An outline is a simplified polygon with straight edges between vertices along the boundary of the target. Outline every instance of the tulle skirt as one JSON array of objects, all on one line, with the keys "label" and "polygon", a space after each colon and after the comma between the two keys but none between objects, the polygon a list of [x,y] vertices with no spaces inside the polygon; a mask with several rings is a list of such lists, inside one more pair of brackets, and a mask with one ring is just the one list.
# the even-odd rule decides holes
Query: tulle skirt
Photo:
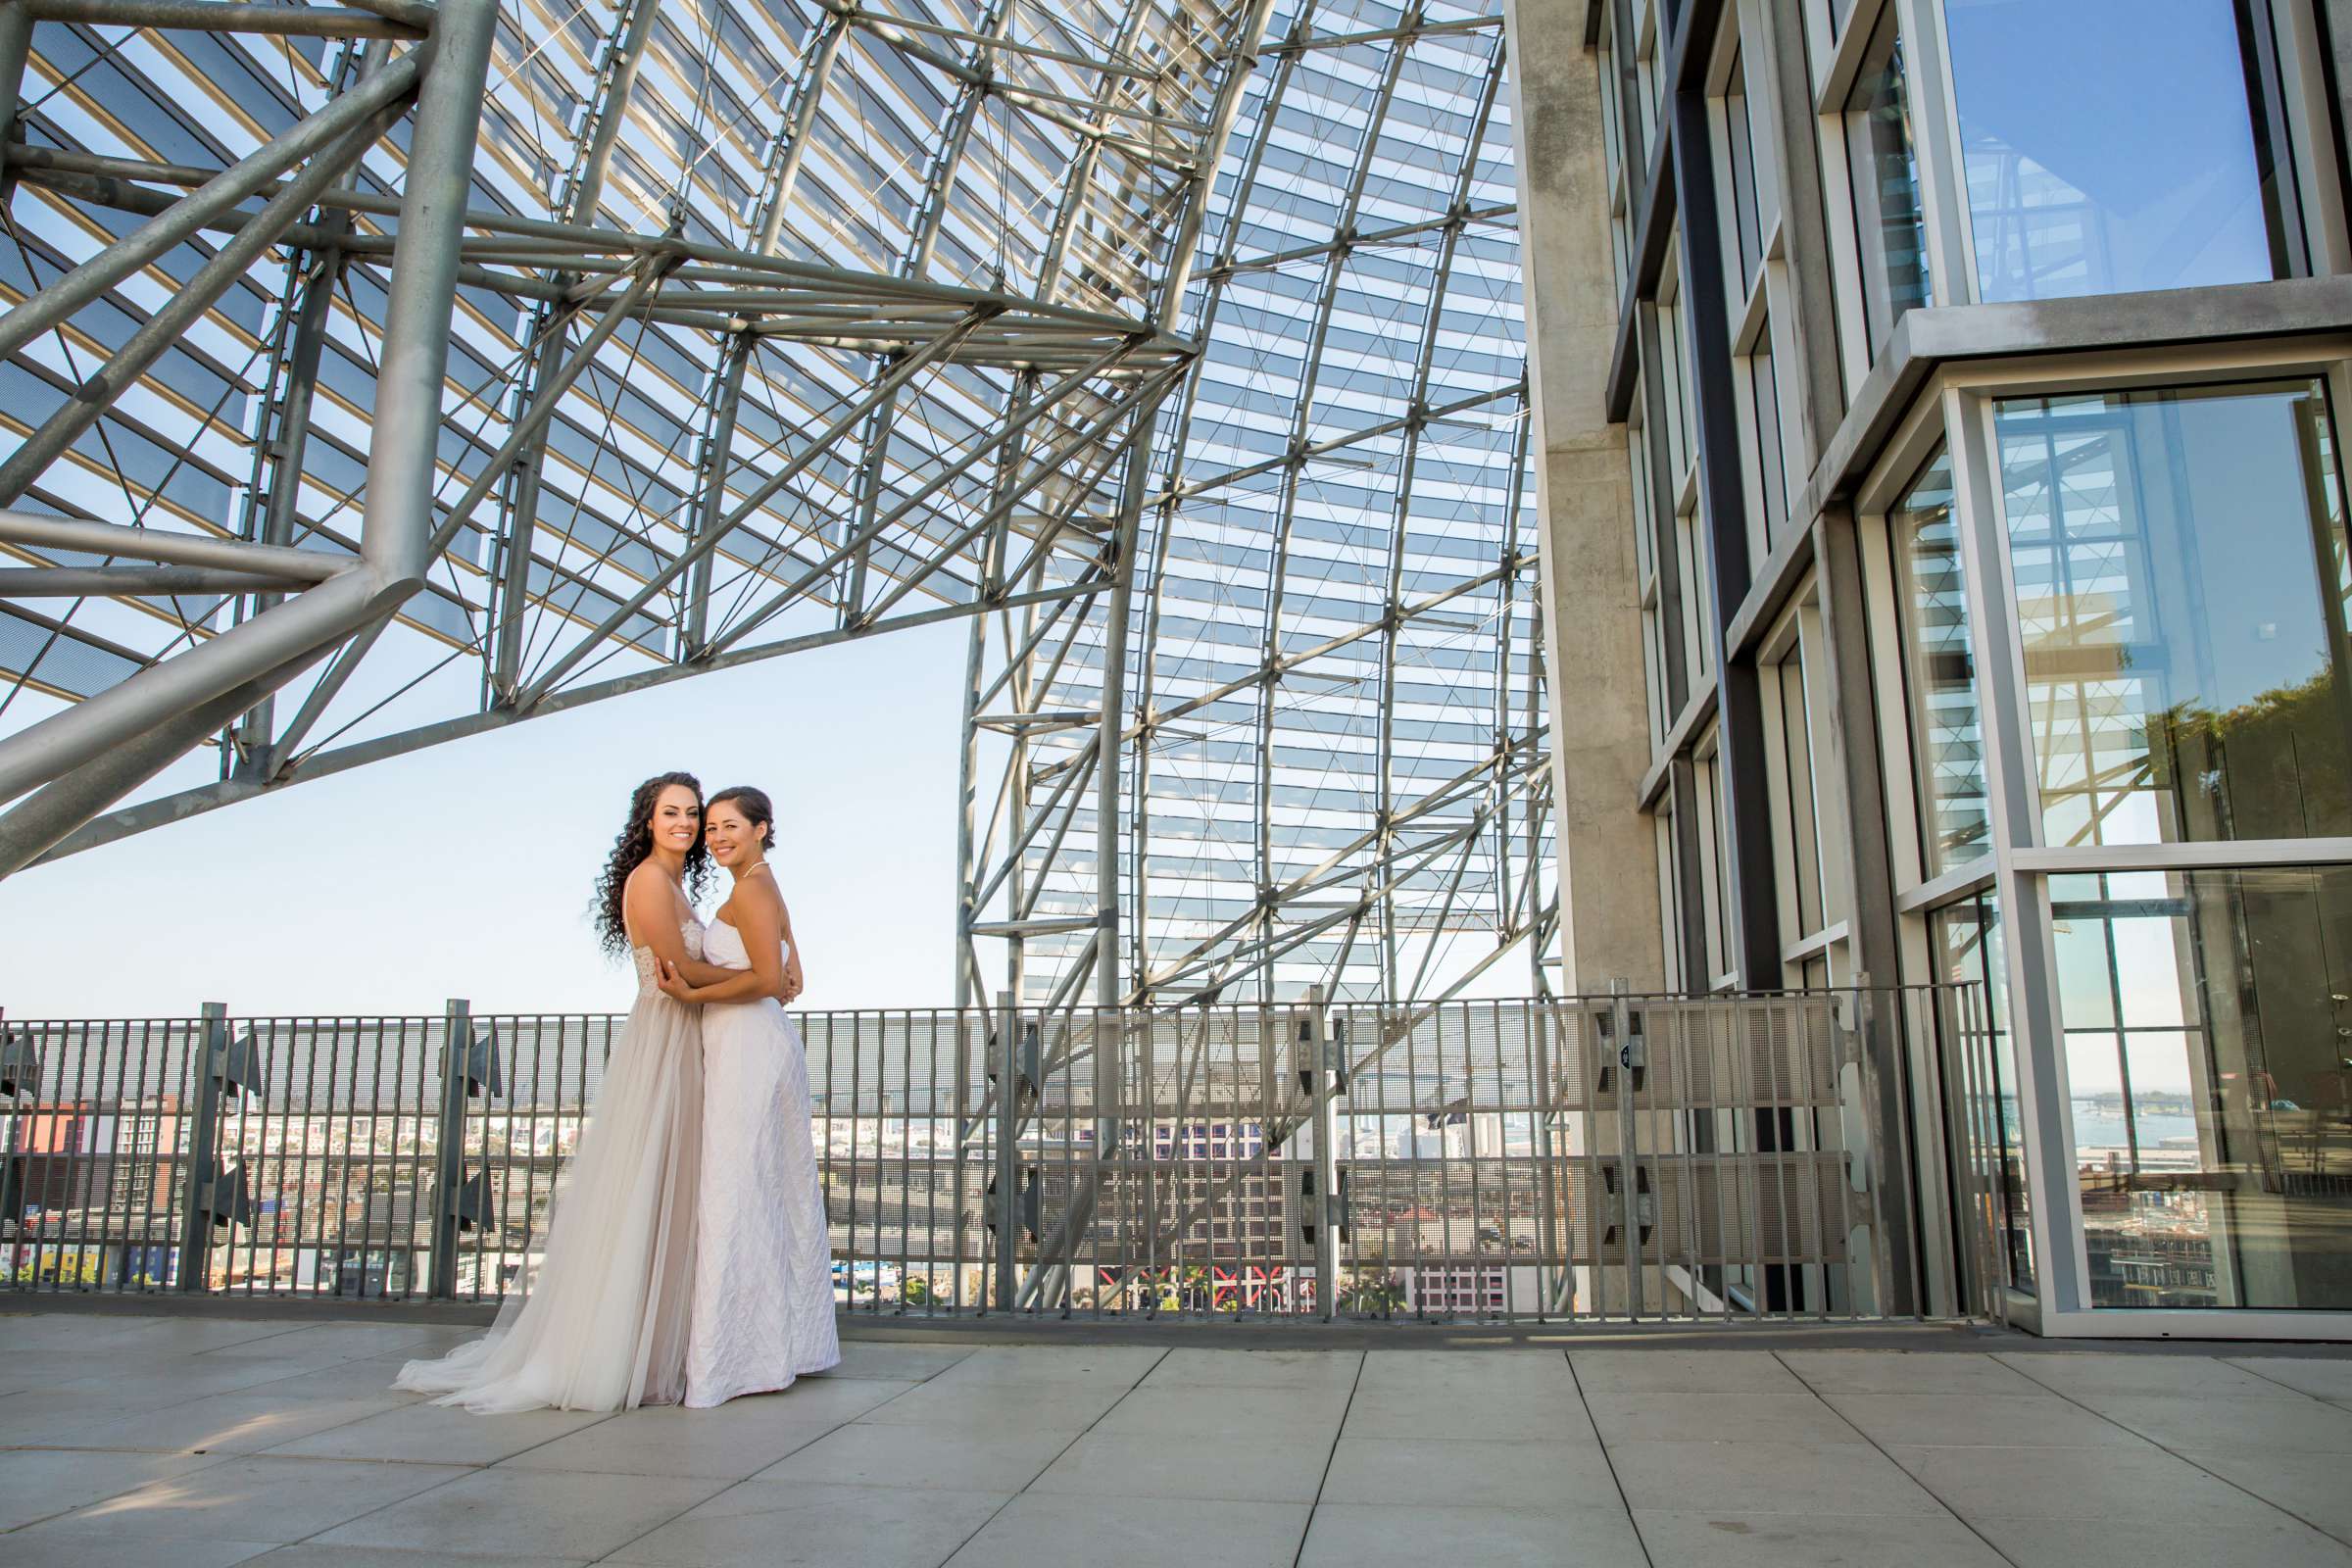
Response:
[{"label": "tulle skirt", "polygon": [[679,1401],[683,1397],[694,1274],[703,1086],[700,1024],[692,1009],[650,988],[641,996],[616,1046],[572,1159],[551,1204],[542,1256],[523,1296],[510,1296],[488,1335],[436,1359],[408,1362],[393,1387],[438,1396],[434,1402],[489,1414],[548,1407],[601,1411]]}]

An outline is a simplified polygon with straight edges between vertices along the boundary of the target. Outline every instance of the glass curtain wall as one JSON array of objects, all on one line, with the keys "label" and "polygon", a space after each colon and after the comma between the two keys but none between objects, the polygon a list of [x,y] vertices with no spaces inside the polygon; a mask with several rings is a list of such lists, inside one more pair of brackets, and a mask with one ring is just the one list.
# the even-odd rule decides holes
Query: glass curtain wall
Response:
[{"label": "glass curtain wall", "polygon": [[2088,853],[2182,846],[2142,861],[2046,879],[2058,1023],[2093,1307],[2352,1308],[2352,868],[2327,864],[2234,867],[2190,859],[2195,845],[2320,841],[2352,834],[2352,690],[2347,683],[2347,545],[2326,386],[2301,378],[1999,400],[1994,432],[2040,841]]},{"label": "glass curtain wall", "polygon": [[1950,457],[1940,450],[1914,478],[1888,516],[1902,585],[1900,599],[1908,657],[1915,769],[1919,781],[1923,861],[1931,877],[1989,854],[1989,823],[1981,712],[1971,640],[1969,602],[1959,557],[1960,537],[1954,516]]},{"label": "glass curtain wall", "polygon": [[1996,437],[2045,843],[2056,845],[2130,845],[2352,834],[2352,684],[2347,681],[2343,514],[2321,384],[2304,380],[2003,401],[1997,408]]},{"label": "glass curtain wall", "polygon": [[2050,880],[2064,1043],[2092,1305],[2099,1307],[2352,1308],[2352,867],[2331,866],[2069,875]]},{"label": "glass curtain wall", "polygon": [[1853,196],[1852,220],[1860,256],[1867,336],[1874,359],[1902,312],[1935,303],[1929,269],[1904,53],[1893,5],[1885,8],[1845,106],[1844,130]]},{"label": "glass curtain wall", "polygon": [[1980,300],[1991,302],[2241,282],[2289,275],[2293,176],[2265,116],[2264,65],[2275,51],[2266,0],[1944,0]]}]

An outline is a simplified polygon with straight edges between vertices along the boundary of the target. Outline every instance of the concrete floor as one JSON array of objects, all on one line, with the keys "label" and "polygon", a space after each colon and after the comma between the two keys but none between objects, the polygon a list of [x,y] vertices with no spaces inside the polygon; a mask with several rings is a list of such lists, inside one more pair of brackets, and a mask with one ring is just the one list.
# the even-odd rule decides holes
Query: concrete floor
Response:
[{"label": "concrete floor", "polygon": [[46,1314],[0,1317],[0,1564],[309,1562],[345,1568],[424,1568],[424,1564],[824,1564],[828,1568],[1111,1568],[1405,1564],[1742,1565],[2296,1565],[2352,1562],[2352,1356],[2063,1349],[1874,1348],[1788,1334],[1748,1348],[1694,1348],[1688,1342],[1431,1345],[1401,1333],[1371,1348],[1231,1349],[1209,1328],[1193,1344],[985,1344],[971,1334],[851,1341],[837,1373],[716,1411],[476,1418],[386,1390],[399,1363],[473,1333],[450,1324]]}]

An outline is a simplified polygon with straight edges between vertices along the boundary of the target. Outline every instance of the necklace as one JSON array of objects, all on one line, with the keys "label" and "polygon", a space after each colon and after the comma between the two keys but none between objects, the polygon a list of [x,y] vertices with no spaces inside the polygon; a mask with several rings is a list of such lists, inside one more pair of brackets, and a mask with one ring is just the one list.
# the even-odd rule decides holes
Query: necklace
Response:
[{"label": "necklace", "polygon": [[[737,875],[736,880],[740,881],[747,877],[755,871],[769,871],[767,862],[760,860]],[[772,870],[768,873],[772,876]]]}]

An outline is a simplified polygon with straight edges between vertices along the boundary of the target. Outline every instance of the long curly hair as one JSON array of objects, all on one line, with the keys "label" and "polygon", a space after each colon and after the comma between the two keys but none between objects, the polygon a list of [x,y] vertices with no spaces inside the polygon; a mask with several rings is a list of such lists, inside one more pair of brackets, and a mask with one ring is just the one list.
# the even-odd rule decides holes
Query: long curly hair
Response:
[{"label": "long curly hair", "polygon": [[[616,958],[627,955],[630,945],[623,915],[625,887],[629,876],[652,853],[651,817],[662,790],[677,784],[691,789],[700,805],[703,793],[698,777],[688,772],[672,771],[652,777],[640,784],[632,794],[628,817],[598,879],[592,907],[603,950]],[[699,900],[704,892],[710,865],[709,852],[699,833],[684,858],[684,883],[689,899]]]}]

